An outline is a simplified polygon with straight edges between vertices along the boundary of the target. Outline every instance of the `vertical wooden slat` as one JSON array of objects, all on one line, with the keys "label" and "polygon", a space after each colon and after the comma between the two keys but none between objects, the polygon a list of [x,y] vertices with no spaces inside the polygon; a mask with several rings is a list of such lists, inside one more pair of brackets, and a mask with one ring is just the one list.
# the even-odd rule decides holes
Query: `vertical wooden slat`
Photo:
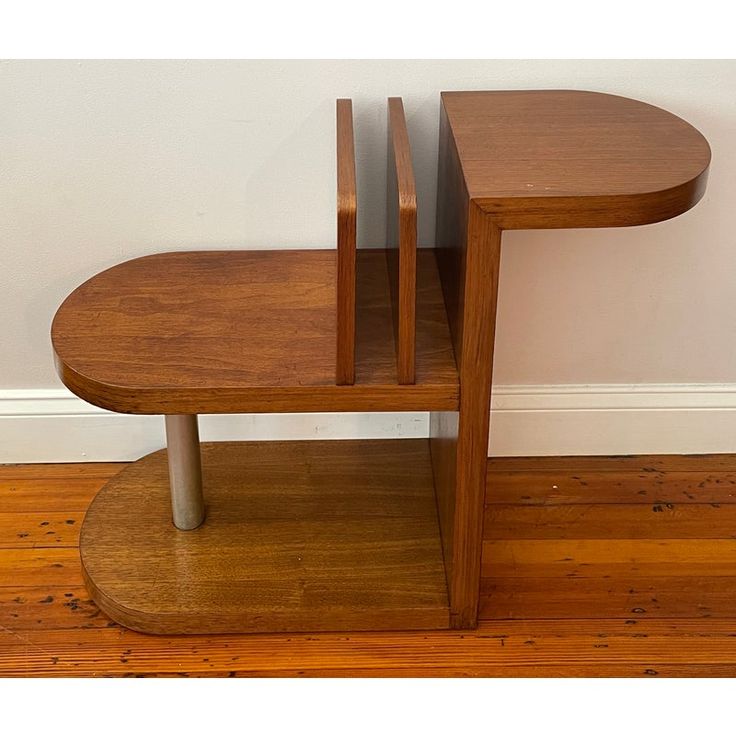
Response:
[{"label": "vertical wooden slat", "polygon": [[417,214],[416,191],[408,132],[401,98],[396,97],[388,99],[387,233],[387,254],[397,355],[397,375],[399,384],[413,384],[415,380],[416,304],[416,274]]},{"label": "vertical wooden slat", "polygon": [[357,221],[357,198],[352,103],[351,99],[338,99],[336,107],[337,120],[337,324],[336,383],[340,385],[350,385],[355,383],[356,243]]},{"label": "vertical wooden slat", "polygon": [[456,628],[471,628],[477,625],[480,584],[484,498],[485,494],[491,382],[501,237],[501,231],[469,198],[449,126],[443,108],[441,119],[437,214],[437,248],[438,262],[460,378],[460,412],[433,412],[430,417],[430,444],[451,611],[451,627]]}]

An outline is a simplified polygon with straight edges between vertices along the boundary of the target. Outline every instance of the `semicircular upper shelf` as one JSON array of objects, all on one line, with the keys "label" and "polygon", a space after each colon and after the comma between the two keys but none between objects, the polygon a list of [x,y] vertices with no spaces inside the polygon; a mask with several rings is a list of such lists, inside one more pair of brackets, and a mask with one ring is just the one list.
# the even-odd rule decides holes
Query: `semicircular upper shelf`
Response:
[{"label": "semicircular upper shelf", "polygon": [[628,226],[661,221],[685,212],[697,203],[704,193],[711,153],[707,140],[696,128],[673,114],[646,103],[614,95],[584,91],[548,90],[536,91],[442,92],[443,109],[442,124],[448,126],[470,199],[486,213],[492,214],[501,228],[514,229]]}]

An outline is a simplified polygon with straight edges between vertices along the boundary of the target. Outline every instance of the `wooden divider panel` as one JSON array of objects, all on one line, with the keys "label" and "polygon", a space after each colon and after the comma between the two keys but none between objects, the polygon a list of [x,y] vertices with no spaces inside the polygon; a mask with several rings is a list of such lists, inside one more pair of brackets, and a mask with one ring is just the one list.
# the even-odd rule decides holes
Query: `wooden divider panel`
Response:
[{"label": "wooden divider panel", "polygon": [[352,385],[355,381],[355,323],[356,301],[355,295],[356,271],[357,195],[356,179],[352,103],[351,99],[338,99],[336,107],[337,119],[337,318],[337,338],[336,383],[340,385]]},{"label": "wooden divider panel", "polygon": [[387,254],[397,358],[397,375],[399,384],[413,384],[415,380],[416,324],[417,218],[416,191],[408,132],[401,98],[395,97],[388,100],[387,202]]}]

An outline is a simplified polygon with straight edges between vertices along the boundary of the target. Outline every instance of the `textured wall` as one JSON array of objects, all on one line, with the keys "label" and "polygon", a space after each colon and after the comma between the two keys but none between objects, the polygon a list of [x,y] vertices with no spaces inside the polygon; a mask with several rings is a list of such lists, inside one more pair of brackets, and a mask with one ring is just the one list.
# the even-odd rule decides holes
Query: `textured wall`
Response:
[{"label": "textured wall", "polygon": [[88,276],[123,259],[173,248],[334,247],[334,98],[348,95],[354,98],[358,159],[361,245],[383,244],[385,172],[385,96],[404,96],[418,180],[421,242],[433,241],[439,93],[442,89],[580,88],[623,94],[665,107],[696,125],[712,143],[713,159],[709,191],[698,208],[670,222],[629,230],[516,232],[505,235],[494,382],[509,384],[736,382],[736,333],[734,221],[736,178],[736,61],[367,61],[287,62],[117,61],[47,62],[9,61],[0,63],[0,247],[4,267],[0,279],[0,388],[57,387],[48,335],[52,313],[68,291]]}]

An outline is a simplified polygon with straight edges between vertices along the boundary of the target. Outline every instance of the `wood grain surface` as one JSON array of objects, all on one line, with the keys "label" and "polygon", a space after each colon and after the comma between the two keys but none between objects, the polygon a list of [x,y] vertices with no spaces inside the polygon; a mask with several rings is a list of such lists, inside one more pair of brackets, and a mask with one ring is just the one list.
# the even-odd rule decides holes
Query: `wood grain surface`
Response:
[{"label": "wood grain surface", "polygon": [[[440,111],[440,119],[435,249],[450,333],[456,361],[462,356],[462,326],[463,322],[465,258],[469,201],[467,191],[457,157],[457,152],[451,136],[444,107]],[[451,606],[451,610],[459,610],[454,582],[455,516],[458,464],[457,447],[459,411],[430,412],[430,446],[441,533]]]},{"label": "wood grain surface", "polygon": [[524,91],[442,92],[442,102],[457,149],[470,198],[503,229],[610,227],[645,224],[669,219],[691,208],[704,194],[711,151],[703,135],[682,119],[657,107],[624,97],[593,92],[562,90]]},{"label": "wood grain surface", "polygon": [[[445,402],[450,398],[453,408],[457,407],[459,399],[459,379],[444,304],[434,249],[421,248],[416,253],[416,291],[417,303],[415,337],[415,382],[411,384],[397,384],[397,358],[392,337],[393,323],[391,301],[385,297],[390,287],[384,250],[375,249],[359,249],[358,258],[357,313],[356,387],[393,384],[392,393],[398,397],[419,392],[425,394],[431,390],[437,400]],[[382,258],[385,264],[377,263]]]},{"label": "wood grain surface", "polygon": [[501,246],[501,229],[470,200],[447,118],[443,111],[440,123],[440,151],[438,180],[437,249],[444,296],[460,379],[461,397],[459,413],[433,412],[430,417],[430,443],[449,590],[452,624],[456,628],[473,628],[477,622],[479,599],[482,531],[495,325]]},{"label": "wood grain surface", "polygon": [[336,384],[353,384],[355,379],[356,261],[357,233],[357,191],[352,103],[351,99],[337,99],[336,107],[337,142],[336,146],[337,164],[337,292],[337,337]]},{"label": "wood grain surface", "polygon": [[361,274],[356,384],[343,386],[335,385],[336,261],[335,250],[283,251],[209,251],[156,254],[129,261],[102,272],[77,288],[59,308],[51,328],[58,372],[67,387],[89,402],[119,412],[151,414],[328,411],[411,411],[458,407],[458,381],[433,251],[426,250],[420,268],[416,384],[401,386],[397,381],[385,251],[380,249],[360,253]]},{"label": "wood grain surface", "polygon": [[[486,464],[498,280],[500,263],[501,231],[474,206],[470,205],[466,251],[464,256],[465,276],[463,288],[461,350],[458,357],[461,391],[461,400],[457,424],[441,421],[439,433],[436,423],[432,423],[432,434],[442,443],[452,442],[444,430],[444,426],[458,427],[453,450],[443,447],[434,463],[436,477],[450,483],[438,485],[440,494],[453,496],[451,502],[443,500],[439,507],[453,509],[452,515],[440,514],[444,530],[451,523],[451,547],[445,547],[446,560],[450,559],[448,574],[452,623],[455,628],[473,628],[477,622],[479,595],[484,496],[486,484]],[[453,465],[449,471],[438,467],[449,458]]]},{"label": "wood grain surface", "polygon": [[[713,575],[706,564],[687,568],[685,552],[671,561],[664,555],[650,556],[652,537],[629,539],[629,545],[645,543],[633,550],[653,574],[632,576],[625,569],[612,570],[601,557],[610,540],[593,540],[589,531],[580,527],[575,535],[587,540],[588,574],[570,578],[560,569],[553,575],[534,577],[530,564],[517,559],[518,574],[510,577],[487,577],[482,580],[480,620],[477,631],[451,631],[192,636],[151,636],[127,630],[110,621],[93,603],[83,585],[79,553],[70,536],[46,550],[25,548],[16,534],[28,529],[29,514],[64,513],[63,500],[70,500],[70,518],[122,465],[0,466],[0,502],[8,516],[17,516],[17,523],[8,520],[0,530],[0,676],[306,676],[510,676],[735,677],[736,668],[736,567]],[[704,478],[725,481],[736,468],[735,456],[653,456],[639,458],[494,458],[489,461],[489,478],[502,496],[512,473],[533,483],[538,473],[555,471],[557,484],[582,471],[600,473],[599,489],[615,488],[623,506],[651,507],[648,500],[640,503],[635,485],[617,486],[619,474],[652,467],[663,474],[665,496],[668,476],[689,473],[694,490]],[[673,527],[672,550],[684,542],[701,545],[700,531],[689,522]],[[725,541],[732,530],[729,519],[711,518],[713,529]],[[611,533],[625,540],[629,523],[615,515],[611,517]],[[720,508],[728,515],[735,500],[724,497]],[[662,522],[654,511],[649,519],[653,534]],[[552,563],[560,551],[549,546],[545,557]],[[558,509],[554,496],[538,509]],[[515,530],[509,526],[507,542],[514,542]],[[611,512],[618,504],[609,502],[603,505]]]},{"label": "wood grain surface", "polygon": [[395,338],[397,347],[397,365],[398,383],[410,384],[415,382],[415,360],[417,253],[417,200],[409,137],[401,98],[388,98],[387,193],[387,252]]},{"label": "wood grain surface", "polygon": [[448,601],[427,440],[371,440],[362,441],[207,443],[202,445],[203,485],[207,510],[206,522],[195,531],[183,532],[172,526],[165,450],[154,453],[129,466],[102,489],[90,507],[82,529],[80,546],[83,570],[94,600],[114,619],[132,628],[152,633],[222,633],[264,631],[370,630],[447,628]]}]

